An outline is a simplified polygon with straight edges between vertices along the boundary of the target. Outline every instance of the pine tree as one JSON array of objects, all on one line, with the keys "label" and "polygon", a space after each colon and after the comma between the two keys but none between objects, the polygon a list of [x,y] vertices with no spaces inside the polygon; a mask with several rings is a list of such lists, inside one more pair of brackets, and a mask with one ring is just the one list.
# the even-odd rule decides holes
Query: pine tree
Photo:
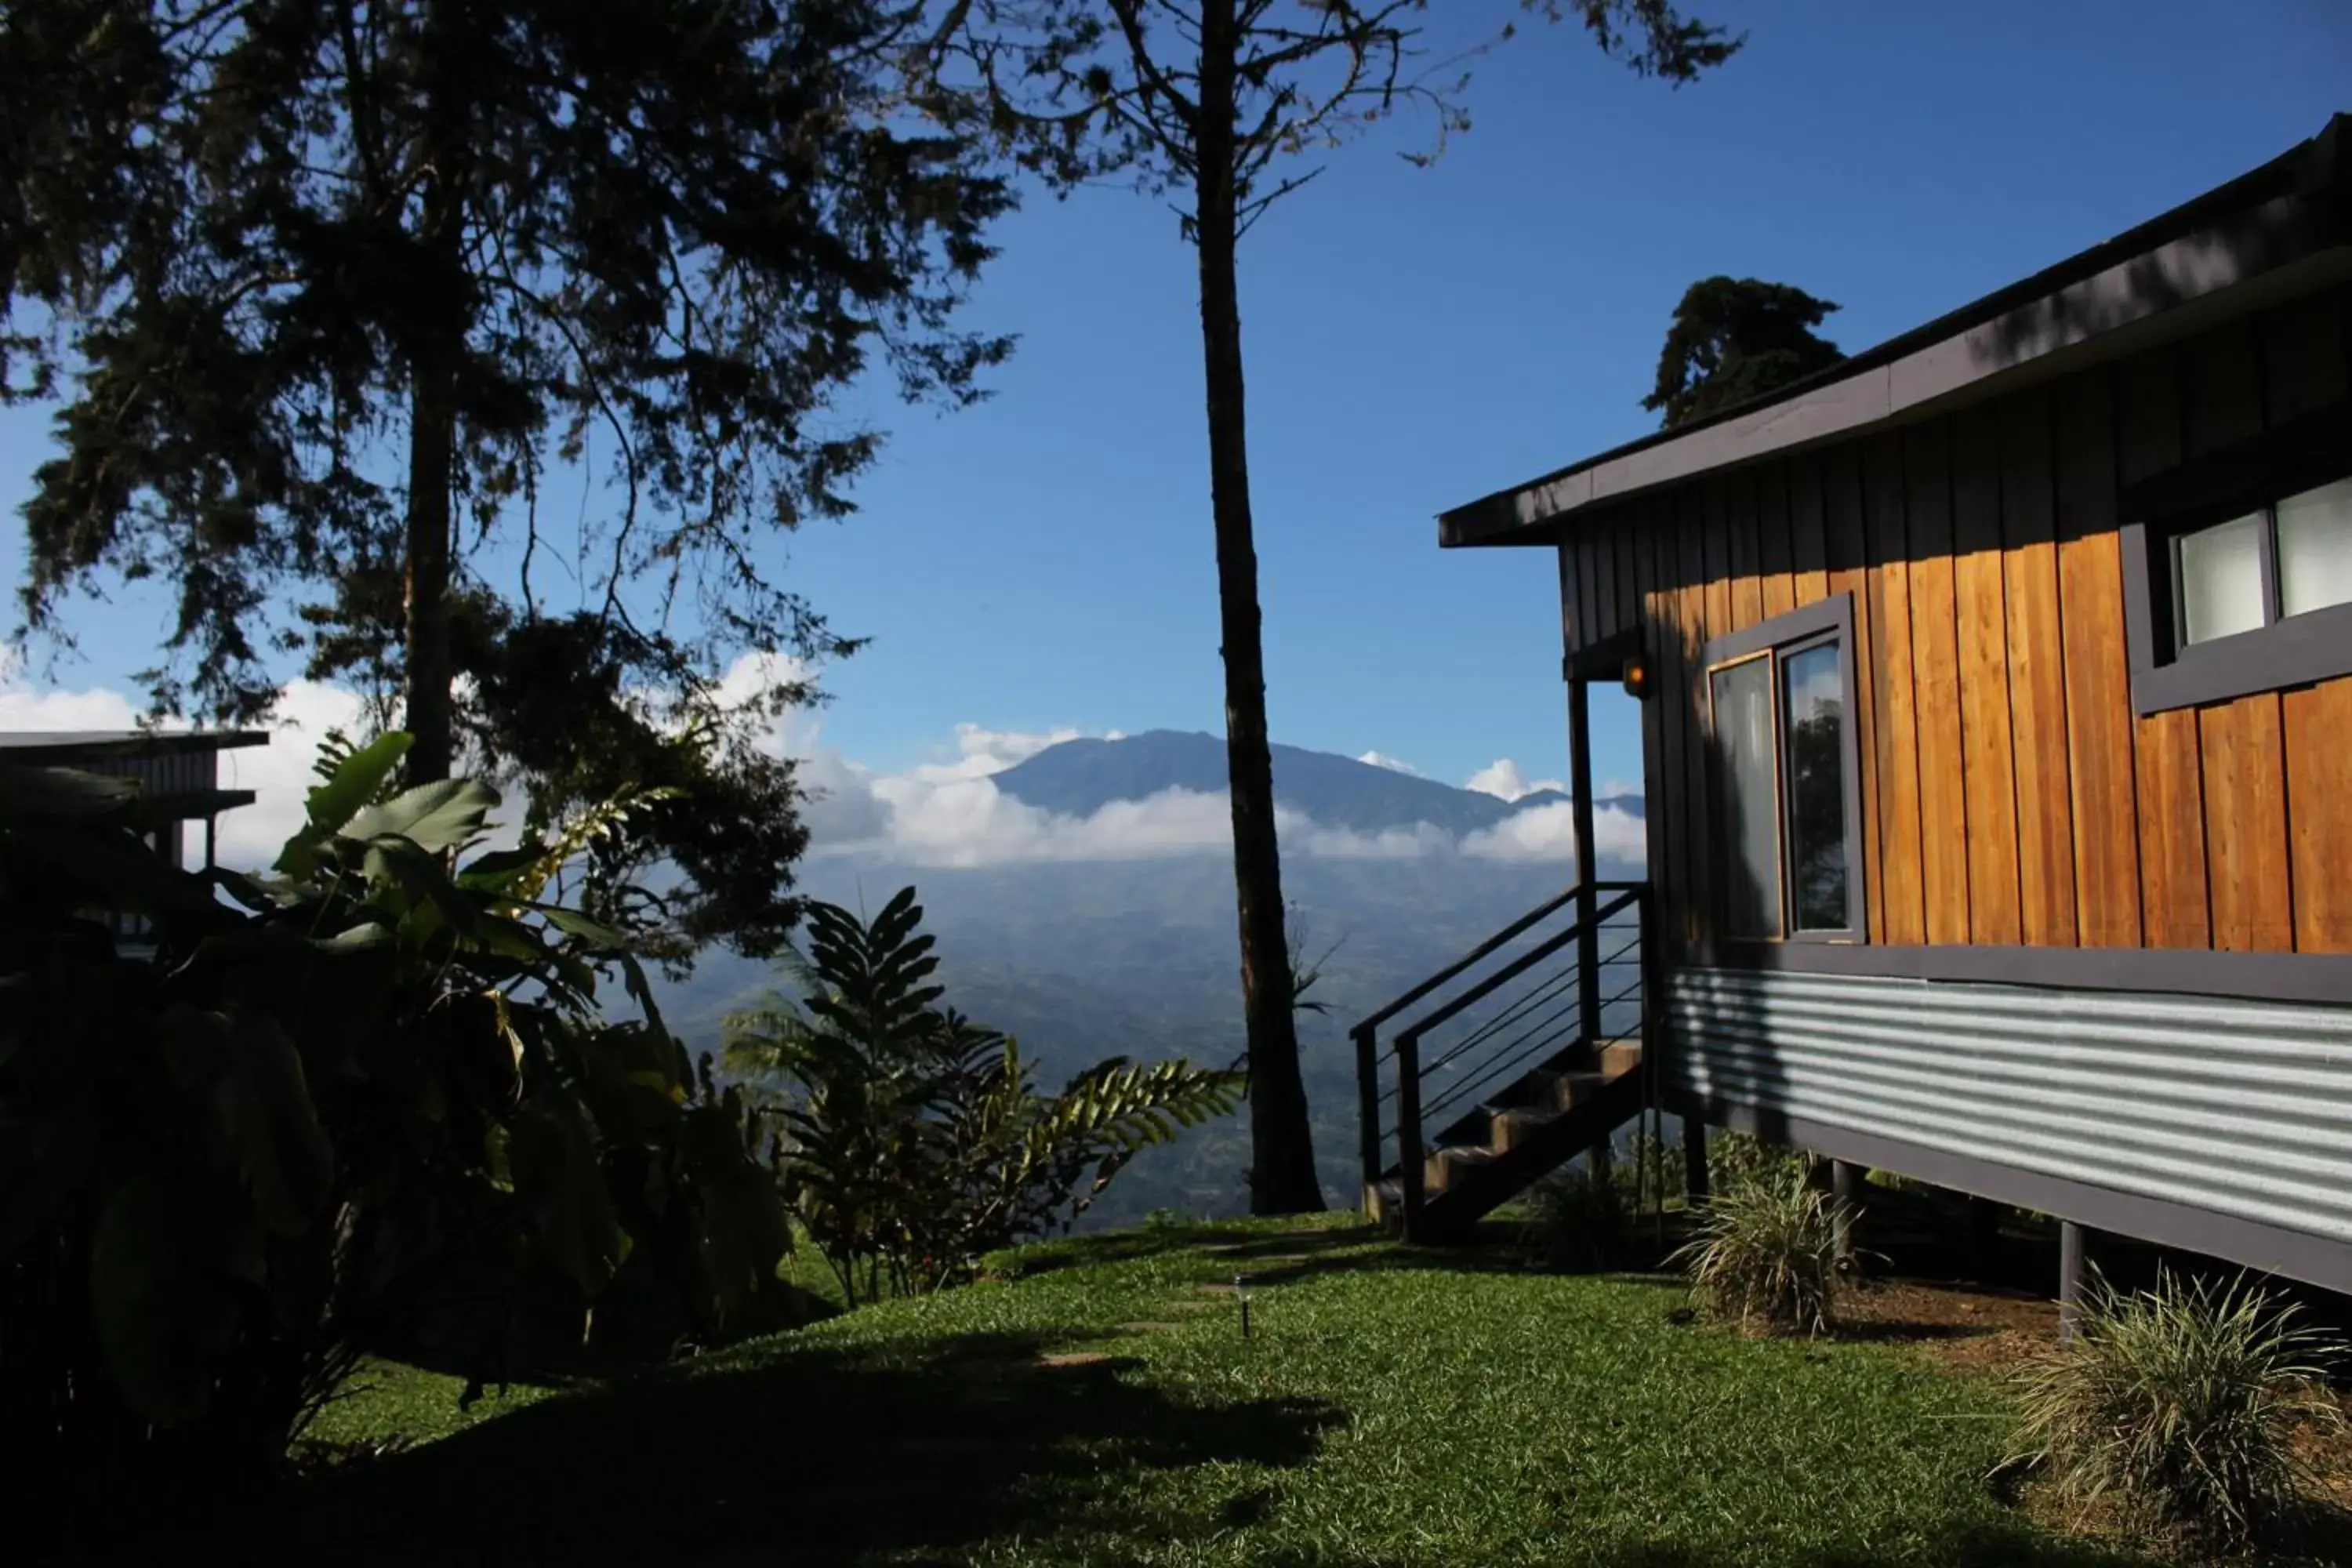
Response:
[{"label": "pine tree", "polygon": [[[1321,1209],[1298,1056],[1275,821],[1247,445],[1238,270],[1239,242],[1272,205],[1315,176],[1285,162],[1342,144],[1402,109],[1427,112],[1443,140],[1468,127],[1462,55],[1426,61],[1420,0],[950,0],[933,21],[917,97],[940,110],[967,106],[1056,188],[1121,175],[1150,196],[1171,196],[1197,255],[1213,531],[1218,570],[1229,772],[1253,1136],[1252,1201],[1255,1213]],[[1636,70],[1680,84],[1728,58],[1739,41],[1678,13],[1672,0],[1522,0],[1523,8],[1552,20],[1572,18]]]},{"label": "pine tree", "polygon": [[1654,389],[1642,406],[1662,414],[1662,427],[1675,428],[1778,389],[1841,361],[1843,353],[1811,331],[1839,306],[1814,298],[1790,285],[1716,276],[1694,283],[1680,300],[1660,357]]},{"label": "pine tree", "polygon": [[[626,783],[687,784],[692,796],[646,816],[641,835],[599,847],[606,885],[658,860],[686,873],[663,915],[681,954],[710,936],[772,953],[793,915],[789,863],[803,847],[791,768],[751,744],[755,722],[812,695],[795,678],[730,704],[716,679],[740,652],[837,658],[857,647],[772,574],[780,532],[851,510],[845,487],[875,457],[878,437],[834,414],[840,393],[870,371],[892,371],[908,397],[965,402],[1009,342],[952,329],[951,310],[988,254],[982,230],[1012,200],[970,139],[907,120],[890,66],[905,12],[877,0],[9,0],[0,33],[0,395],[57,402],[56,454],[34,476],[19,638],[69,647],[68,605],[117,578],[162,578],[175,600],[160,665],[144,675],[158,710],[247,723],[269,711],[289,663],[397,695],[413,781],[446,777],[457,759],[520,776],[537,812],[555,816]],[[573,463],[621,499],[560,523],[539,507],[543,478]]]}]

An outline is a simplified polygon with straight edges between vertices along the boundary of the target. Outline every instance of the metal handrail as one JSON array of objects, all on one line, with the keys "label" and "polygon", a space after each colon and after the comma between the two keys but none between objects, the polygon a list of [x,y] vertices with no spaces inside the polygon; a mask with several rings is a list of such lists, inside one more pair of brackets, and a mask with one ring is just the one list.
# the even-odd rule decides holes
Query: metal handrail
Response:
[{"label": "metal handrail", "polygon": [[[1465,955],[1353,1026],[1351,1034],[1373,1030],[1401,1011],[1417,1002],[1572,901],[1584,890],[1580,882],[1508,925]],[[1640,882],[1595,881],[1591,886],[1594,892],[1637,891],[1647,885]]]},{"label": "metal handrail", "polygon": [[[1533,1037],[1536,1048],[1575,1033],[1574,1028],[1559,1028],[1551,1026],[1572,1016],[1580,1007],[1580,999],[1573,999],[1546,1016],[1539,1024],[1512,1039],[1496,1052],[1498,1058],[1507,1053],[1518,1052],[1510,1058],[1514,1064],[1533,1053],[1525,1045]],[[1486,1073],[1461,1078],[1424,1107],[1424,1114],[1433,1114],[1496,1081],[1500,1076],[1490,1060]]]},{"label": "metal handrail", "polygon": [[[1452,1017],[1567,944],[1582,937],[1584,922],[1580,921],[1528,952],[1400,1033],[1400,1043],[1408,1036],[1416,1037]],[[1592,923],[1597,926],[1601,920],[1633,902],[1639,896],[1641,885],[1637,885],[1593,911]]]},{"label": "metal handrail", "polygon": [[[1367,1185],[1381,1179],[1385,1140],[1381,1114],[1390,1098],[1397,1100],[1397,1167],[1407,1234],[1412,1235],[1424,1200],[1426,1149],[1420,1144],[1424,1119],[1496,1080],[1497,1077],[1567,1037],[1599,1038],[1603,1014],[1638,994],[1644,1043],[1650,1036],[1655,921],[1644,882],[1581,883],[1516,921],[1465,955],[1354,1026],[1349,1031],[1357,1050],[1363,1166]],[[1380,1050],[1379,1026],[1449,983],[1573,900],[1585,905],[1568,929],[1544,940],[1399,1031],[1389,1052]],[[1575,943],[1578,960],[1565,977],[1546,981],[1477,1026],[1424,1069],[1420,1061],[1420,1043],[1428,1033]],[[1426,1075],[1444,1070],[1516,1024],[1528,1025],[1424,1106],[1421,1093]],[[1599,997],[1601,974],[1609,967],[1622,965],[1635,951],[1633,980],[1608,997]],[[1604,930],[1626,931],[1626,922],[1608,923],[1630,908],[1635,912],[1629,939],[1603,959],[1597,940]],[[1390,1055],[1396,1058],[1396,1081],[1385,1093],[1380,1087],[1380,1069]],[[1537,1010],[1565,997],[1570,999],[1528,1024]],[[1574,1026],[1560,1026],[1571,1013],[1580,1015]],[[1613,896],[1596,905],[1592,899],[1604,891]]]},{"label": "metal handrail", "polygon": [[1516,921],[1459,959],[1354,1025],[1351,1033],[1367,1034],[1408,1006],[1415,1003],[1576,899],[1580,887],[1572,885],[1568,890]]},{"label": "metal handrail", "polygon": [[[1423,1108],[1426,1116],[1507,1076],[1507,1068],[1526,1059],[1533,1051],[1520,1048],[1544,1026],[1523,1032],[1494,1054],[1478,1075],[1463,1078]],[[1633,983],[1601,1002],[1600,1010],[1604,1011],[1629,998],[1642,988],[1638,974]],[[1463,1053],[1467,1040],[1423,1068],[1423,1076],[1433,1075]],[[1638,936],[1600,963],[1599,968],[1616,963],[1640,944]],[[1580,1006],[1580,996],[1546,1016],[1545,1026],[1566,1016],[1570,1009]],[[1566,1031],[1555,1031],[1536,1040],[1538,1046],[1561,1037]],[[1497,1067],[1497,1059],[1508,1055],[1509,1060]]]},{"label": "metal handrail", "polygon": [[[1557,994],[1557,988],[1582,984],[1582,977],[1571,969],[1524,996],[1447,1049],[1441,1057],[1422,1068],[1424,1076],[1436,1073],[1496,1032],[1524,1016],[1527,1012]],[[1620,963],[1641,943],[1638,931],[1634,937],[1605,958],[1596,961],[1595,973]],[[1381,1096],[1383,1103],[1395,1093],[1393,1088]],[[1622,998],[1622,994],[1601,1004],[1605,1007]],[[1565,934],[1572,938],[1579,933],[1573,931]]]},{"label": "metal handrail", "polygon": [[[1423,1066],[1424,1074],[1435,1073],[1495,1033],[1523,1017],[1527,1012],[1553,998],[1561,990],[1574,985],[1579,978],[1572,970],[1565,970],[1557,976],[1517,1001],[1449,1048],[1439,1058]],[[1394,1095],[1396,1089],[1392,1087],[1381,1095],[1383,1102]]]}]

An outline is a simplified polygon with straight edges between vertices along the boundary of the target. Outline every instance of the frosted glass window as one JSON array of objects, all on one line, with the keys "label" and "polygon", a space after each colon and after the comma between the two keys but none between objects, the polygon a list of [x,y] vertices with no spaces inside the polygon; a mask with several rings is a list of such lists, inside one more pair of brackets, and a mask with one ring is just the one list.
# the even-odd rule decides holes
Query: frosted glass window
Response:
[{"label": "frosted glass window", "polygon": [[1727,861],[1725,866],[1727,936],[1780,938],[1781,936],[1778,772],[1772,707],[1772,660],[1765,656],[1717,669],[1710,677]]},{"label": "frosted glass window", "polygon": [[2261,565],[2261,532],[2265,520],[2258,513],[2182,535],[2178,543],[2182,622],[2179,637],[2184,646],[2259,628],[2267,621]]},{"label": "frosted glass window", "polygon": [[1848,926],[1848,847],[1845,837],[1843,688],[1837,643],[1814,644],[1782,658],[1788,754],[1790,854],[1793,881],[1791,890],[1796,930],[1839,931]]},{"label": "frosted glass window", "polygon": [[2352,478],[2280,500],[2276,508],[2278,574],[2283,615],[2290,616],[2352,602]]}]

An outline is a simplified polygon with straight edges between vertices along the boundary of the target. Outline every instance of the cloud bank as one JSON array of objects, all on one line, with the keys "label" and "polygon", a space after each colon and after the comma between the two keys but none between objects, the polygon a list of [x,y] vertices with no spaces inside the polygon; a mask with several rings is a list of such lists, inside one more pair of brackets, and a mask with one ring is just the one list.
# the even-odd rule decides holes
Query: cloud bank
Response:
[{"label": "cloud bank", "polygon": [[[1074,726],[1026,732],[960,723],[938,758],[893,773],[868,769],[824,743],[819,721],[797,710],[757,737],[763,751],[793,759],[811,797],[804,809],[814,857],[870,857],[906,865],[960,868],[1043,862],[1131,861],[1231,850],[1230,817],[1225,793],[1169,790],[1143,799],[1114,802],[1082,818],[1031,807],[997,789],[992,776],[1053,744],[1090,733],[1115,740],[1120,731],[1082,731]],[[316,744],[330,728],[360,728],[362,703],[352,691],[299,681],[284,689],[270,745],[221,753],[223,787],[254,790],[257,802],[220,817],[220,859],[234,868],[264,867],[301,821]],[[1397,861],[1444,855],[1496,862],[1573,862],[1571,815],[1565,802],[1519,811],[1494,827],[1459,837],[1427,824],[1369,833],[1328,826],[1279,809],[1277,826],[1285,854],[1323,858]],[[38,689],[0,663],[0,730],[122,730],[136,726],[140,705],[122,693],[101,688],[72,691]],[[1639,863],[1644,851],[1641,819],[1605,808],[1595,815],[1596,847],[1605,860]],[[803,673],[789,659],[749,655],[730,668],[721,691],[738,700]],[[1507,758],[1480,772],[1469,785],[1509,800],[1557,784],[1526,780]],[[1362,760],[1409,773],[1412,769],[1375,752]],[[510,805],[495,816],[510,822],[518,814]]]},{"label": "cloud bank", "polygon": [[1507,802],[1515,802],[1528,795],[1547,791],[1567,793],[1567,785],[1559,780],[1545,778],[1530,780],[1525,777],[1517,763],[1511,759],[1502,758],[1472,774],[1464,784],[1465,789],[1496,796]]}]

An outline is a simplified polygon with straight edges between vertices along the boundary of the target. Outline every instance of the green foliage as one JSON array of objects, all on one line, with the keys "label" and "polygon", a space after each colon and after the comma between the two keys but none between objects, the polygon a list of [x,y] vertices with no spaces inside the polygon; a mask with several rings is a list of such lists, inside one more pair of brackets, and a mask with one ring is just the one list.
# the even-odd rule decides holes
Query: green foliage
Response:
[{"label": "green foliage", "polygon": [[1659,360],[1654,387],[1641,405],[1662,416],[1662,426],[1669,430],[1741,405],[1840,362],[1843,353],[1811,330],[1838,307],[1788,285],[1715,275],[1692,284],[1678,304]]},{"label": "green foliage", "polygon": [[[1431,115],[1438,143],[1469,125],[1462,66],[1479,47],[1450,51],[1449,63],[1422,69],[1428,0],[1297,6],[1207,5],[1194,16],[1125,0],[1010,0],[950,6],[905,55],[914,100],[957,129],[987,139],[1060,192],[1115,176],[1175,208],[1183,237],[1198,248],[1212,525],[1219,570],[1222,646],[1251,1122],[1250,1204],[1255,1214],[1313,1213],[1324,1206],[1299,1058],[1294,984],[1303,969],[1286,943],[1244,413],[1244,354],[1237,275],[1240,241],[1270,207],[1320,171],[1295,172],[1297,159],[1341,146],[1401,110]],[[1604,51],[1679,84],[1727,59],[1740,41],[1679,13],[1675,0],[1521,0],[1520,9],[1554,20],[1578,18]],[[1512,35],[1507,23],[1487,42]]]},{"label": "green foliage", "polygon": [[[346,1567],[472,1561],[488,1541],[527,1542],[532,1558],[583,1568],[680,1561],[795,1561],[1034,1568],[1484,1564],[1605,1568],[2153,1568],[2139,1559],[2054,1538],[1982,1483],[2001,1445],[2005,1402],[1983,1379],[1954,1376],[1903,1348],[1831,1342],[1800,1346],[1680,1330],[1664,1321],[1679,1292],[1636,1279],[1533,1274],[1390,1245],[1349,1215],[1316,1226],[1253,1224],[1063,1237],[1018,1249],[999,1285],[889,1303],[701,1360],[691,1372],[578,1389],[380,1465],[356,1466],[304,1492],[310,1560]],[[1241,1271],[1255,1277],[1249,1340],[1233,1310],[1185,1310]],[[437,1411],[410,1404],[366,1410],[383,1423],[339,1436],[393,1436]],[[625,1454],[628,1486],[583,1488],[581,1477],[610,1475]],[[1093,1366],[1044,1363],[1063,1350],[1108,1356]],[[677,1497],[711,1500],[682,1526]]]},{"label": "green foliage", "polygon": [[[1469,129],[1466,61],[1515,36],[1514,11],[1548,22],[1580,24],[1594,44],[1634,72],[1682,85],[1727,62],[1745,39],[1685,14],[1673,0],[1500,0],[1469,33],[1432,37],[1427,0],[1308,5],[1301,15],[1246,5],[1220,29],[1168,22],[1128,0],[1020,0],[1012,4],[954,7],[917,58],[918,92],[939,93],[943,107],[995,137],[1029,170],[1059,189],[1121,175],[1149,195],[1227,189],[1239,228],[1318,173],[1283,174],[1283,163],[1329,153],[1395,114],[1427,115],[1436,138],[1433,150],[1406,156],[1427,164],[1450,137]],[[1197,204],[1179,208],[1187,238],[1199,238],[1204,214]],[[1205,96],[1222,88],[1230,100],[1213,120],[1201,114]],[[1202,157],[1221,154],[1228,168],[1203,167]]]},{"label": "green foliage", "polygon": [[1587,1271],[1622,1267],[1631,1253],[1642,1197],[1639,1169],[1631,1163],[1608,1162],[1596,1173],[1589,1161],[1553,1172],[1534,1185],[1528,1194],[1528,1220],[1526,1236],[1546,1267],[1560,1270]]},{"label": "green foliage", "polygon": [[[789,868],[804,846],[791,765],[756,744],[764,722],[809,693],[782,661],[749,692],[721,687],[737,655],[840,658],[858,647],[774,576],[775,538],[811,519],[842,519],[880,435],[834,416],[845,391],[881,373],[909,398],[965,405],[1012,341],[952,324],[1013,195],[974,143],[908,116],[893,60],[913,13],[881,0],[696,0],[483,6],[429,0],[14,0],[0,11],[0,100],[9,110],[0,194],[0,396],[54,403],[57,454],[36,468],[25,510],[25,630],[69,644],[65,611],[119,576],[152,578],[174,601],[151,694],[159,710],[251,722],[277,700],[287,654],[307,656],[307,674],[402,698],[419,782],[456,769],[530,776],[532,826],[541,831],[632,784],[692,789],[697,805],[650,808],[591,858],[616,889],[664,865],[678,885],[635,912],[676,957],[711,939],[764,958],[782,949],[795,914]],[[558,521],[537,505],[551,466],[590,468],[619,499]],[[544,602],[552,562],[570,605]]]},{"label": "green foliage", "polygon": [[1114,1056],[1077,1073],[1057,1095],[1042,1096],[1014,1041],[942,1007],[932,938],[916,933],[922,915],[911,886],[897,894],[869,923],[835,904],[811,905],[804,975],[812,989],[797,1009],[773,1008],[730,1021],[728,1063],[786,1089],[773,1110],[782,1124],[782,1185],[788,1203],[832,1264],[851,1300],[929,1290],[969,1277],[983,1253],[1070,1223],[1139,1150],[1173,1140],[1181,1129],[1234,1110],[1241,1089],[1239,1075],[1198,1068],[1181,1059],[1141,1065]]},{"label": "green foliage", "polygon": [[[256,1485],[369,1345],[426,1346],[488,1379],[580,1343],[593,1303],[636,1250],[705,1339],[779,1321],[775,1269],[789,1237],[747,1106],[693,1070],[662,1024],[625,935],[534,896],[580,835],[481,851],[495,792],[474,779],[391,787],[405,736],[336,744],[271,877],[179,872],[140,845],[141,803],[109,782],[62,772],[0,779],[0,1442],[97,1487],[175,1485],[189,1497]],[[144,915],[151,952],[119,951],[104,914]],[[616,976],[641,1016],[608,1024],[598,990]]]},{"label": "green foliage", "polygon": [[1687,1197],[1685,1173],[1680,1144],[1668,1145],[1657,1133],[1637,1123],[1621,1155],[1634,1212],[1646,1213]]},{"label": "green foliage", "polygon": [[2073,1342],[2041,1351],[2018,1374],[2023,1400],[2020,1450],[2011,1463],[2048,1466],[2063,1495],[2077,1506],[2114,1493],[2162,1525],[2185,1528],[2210,1546],[2237,1547],[2284,1522],[2313,1490],[2314,1477],[2291,1438],[2304,1422],[2341,1426],[2342,1410],[2321,1391],[2329,1363],[2340,1362],[2347,1348],[2295,1321],[2296,1309],[2242,1281],[2188,1280],[2166,1270],[2152,1290],[2123,1294],[2095,1277],[2084,1295]]},{"label": "green foliage", "polygon": [[1727,1192],[1755,1184],[1778,1185],[1795,1176],[1801,1177],[1806,1168],[1804,1157],[1798,1152],[1739,1131],[1714,1131],[1708,1142],[1709,1174],[1714,1184]]},{"label": "green foliage", "polygon": [[1841,1273],[1838,1253],[1838,1215],[1832,1199],[1808,1183],[1801,1169],[1790,1169],[1769,1179],[1744,1181],[1717,1195],[1701,1214],[1695,1236],[1673,1258],[1687,1270],[1693,1291],[1710,1314],[1747,1331],[1818,1334],[1832,1327]]}]

